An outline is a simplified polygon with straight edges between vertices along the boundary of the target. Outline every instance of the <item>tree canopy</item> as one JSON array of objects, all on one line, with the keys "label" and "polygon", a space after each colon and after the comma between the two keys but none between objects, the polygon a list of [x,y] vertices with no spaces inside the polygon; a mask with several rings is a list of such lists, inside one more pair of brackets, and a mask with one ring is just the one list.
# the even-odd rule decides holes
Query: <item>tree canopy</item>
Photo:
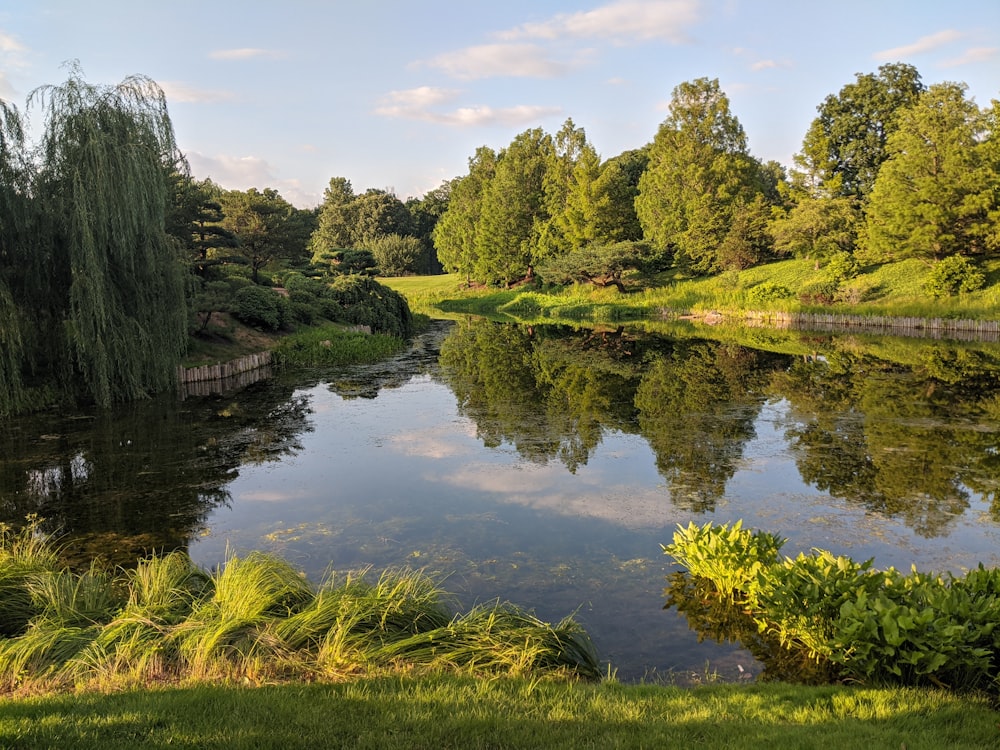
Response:
[{"label": "tree canopy", "polygon": [[0,167],[4,170],[2,218],[5,240],[0,256],[0,326],[5,345],[0,374],[9,387],[0,390],[0,413],[24,408],[26,376],[37,390],[84,396],[104,406],[164,389],[174,382],[176,366],[186,347],[186,315],[183,274],[178,248],[164,227],[170,196],[169,173],[187,168],[176,146],[163,92],[148,78],[133,75],[114,87],[88,84],[74,65],[65,84],[37,89],[28,101],[42,110],[44,125],[39,147],[28,156],[16,110],[5,106]]}]

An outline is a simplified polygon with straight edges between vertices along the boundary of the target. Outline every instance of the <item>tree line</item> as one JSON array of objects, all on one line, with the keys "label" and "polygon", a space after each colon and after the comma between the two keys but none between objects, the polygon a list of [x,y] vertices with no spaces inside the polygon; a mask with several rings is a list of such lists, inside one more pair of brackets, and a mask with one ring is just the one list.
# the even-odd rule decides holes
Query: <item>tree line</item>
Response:
[{"label": "tree line", "polygon": [[[1000,252],[1000,102],[982,109],[968,98],[965,84],[947,82],[925,86],[914,66],[894,62],[862,75],[822,101],[789,171],[776,162],[762,162],[750,153],[746,135],[716,79],[700,78],[674,87],[668,113],[651,143],[602,161],[582,130],[569,119],[554,137],[537,128],[525,131],[499,152],[483,145],[469,160],[469,173],[450,182],[450,204],[433,232],[438,258],[446,270],[463,275],[469,282],[508,285],[539,276],[547,282],[585,281],[622,286],[622,271],[675,269],[694,275],[721,273],[787,257],[802,257],[833,265],[833,281],[849,276],[857,267],[916,257],[942,266],[944,291],[973,288],[983,281],[974,264]],[[815,295],[834,294],[836,285]]]},{"label": "tree line", "polygon": [[[193,178],[176,144],[163,92],[151,79],[134,75],[116,86],[94,86],[74,66],[65,84],[39,88],[27,102],[43,111],[41,143],[30,144],[18,109],[0,101],[0,414],[79,396],[105,406],[169,388],[191,333],[206,328],[215,312],[230,311],[264,327],[289,327],[321,317],[359,321],[350,307],[369,300],[380,309],[364,316],[405,334],[407,313],[371,276],[454,271],[471,283],[509,285],[535,277],[551,283],[587,282],[624,288],[629,272],[674,269],[690,274],[718,273],[790,256],[812,258],[830,268],[831,283],[810,292],[817,301],[829,300],[861,265],[917,257],[938,264],[938,294],[975,288],[985,280],[976,263],[1000,251],[1000,102],[980,109],[959,82],[923,86],[916,68],[896,62],[857,79],[823,101],[791,169],[752,157],[745,134],[717,80],[702,78],[675,87],[667,116],[650,144],[603,160],[571,118],[555,135],[529,128],[500,151],[482,145],[469,160],[469,172],[405,203],[386,189],[356,193],[347,178],[332,178],[317,209],[297,209],[272,188],[237,191]],[[259,288],[284,283],[289,297],[264,296]]]}]

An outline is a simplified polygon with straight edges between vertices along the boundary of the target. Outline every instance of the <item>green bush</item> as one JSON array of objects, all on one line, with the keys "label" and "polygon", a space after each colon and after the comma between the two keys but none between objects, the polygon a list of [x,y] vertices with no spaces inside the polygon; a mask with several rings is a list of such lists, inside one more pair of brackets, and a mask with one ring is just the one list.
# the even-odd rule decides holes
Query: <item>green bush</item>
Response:
[{"label": "green bush", "polygon": [[752,304],[760,304],[789,298],[793,296],[792,292],[786,287],[772,282],[762,282],[750,288],[746,293],[747,301]]},{"label": "green bush", "polygon": [[837,251],[828,260],[824,269],[826,278],[835,285],[839,285],[846,281],[855,277],[859,274],[861,266],[852,253],[841,251]]},{"label": "green bush", "polygon": [[924,291],[933,297],[937,298],[975,291],[982,288],[985,283],[985,275],[974,266],[965,256],[957,255],[951,255],[937,262],[928,274],[924,284]]},{"label": "green bush", "polygon": [[835,679],[870,684],[932,685],[1000,692],[1000,569],[977,568],[961,578],[922,573],[914,570],[907,576],[893,569],[876,571],[869,560],[861,563],[822,550],[778,560],[779,538],[742,529],[739,522],[731,525],[678,528],[672,545],[662,547],[697,580],[710,582],[720,599],[728,599],[752,616],[760,633],[775,636],[784,648],[807,656],[829,670]]},{"label": "green bush", "polygon": [[403,338],[408,337],[412,330],[412,314],[404,297],[397,292],[379,283],[367,276],[353,274],[337,277],[324,292],[321,302],[325,316],[334,321],[357,325],[367,325],[373,333],[384,333]]},{"label": "green bush", "polygon": [[233,303],[233,313],[239,320],[248,325],[274,331],[280,328],[283,322],[283,316],[284,300],[280,295],[270,289],[259,286],[249,286],[240,289],[235,295]]},{"label": "green bush", "polygon": [[837,283],[830,281],[822,281],[807,285],[800,290],[798,297],[801,302],[805,304],[812,304],[829,305],[834,302],[837,292]]}]

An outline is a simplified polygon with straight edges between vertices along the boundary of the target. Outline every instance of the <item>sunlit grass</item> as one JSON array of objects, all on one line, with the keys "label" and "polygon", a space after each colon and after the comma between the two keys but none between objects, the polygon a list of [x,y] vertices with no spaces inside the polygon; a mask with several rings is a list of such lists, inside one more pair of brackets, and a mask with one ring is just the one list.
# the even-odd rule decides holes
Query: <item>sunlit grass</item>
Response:
[{"label": "sunlit grass", "polygon": [[[0,555],[0,581],[8,581],[7,598],[0,602],[0,617],[9,625],[0,640],[0,691],[58,690],[83,685],[105,688],[141,685],[153,682],[221,681],[260,684],[275,680],[338,679],[346,675],[443,671],[471,675],[504,675],[598,679],[597,655],[587,635],[571,618],[550,626],[511,604],[498,603],[455,614],[449,597],[428,577],[416,571],[385,572],[373,583],[363,572],[332,578],[317,587],[283,559],[257,552],[230,558],[213,574],[198,570],[182,552],[142,561],[135,571],[108,572],[96,565],[80,573],[52,567],[46,548],[35,543],[32,527],[6,536]],[[23,548],[31,544],[38,563],[25,569]]]},{"label": "sunlit grass", "polygon": [[384,334],[374,334],[345,330],[343,326],[329,325],[309,329],[286,336],[277,343],[272,354],[274,362],[281,366],[296,366],[305,367],[329,365],[359,364],[375,362],[397,353],[405,347],[406,343],[402,338]]},{"label": "sunlit grass", "polygon": [[781,684],[701,686],[690,690],[670,687],[577,684],[506,678],[486,681],[452,676],[428,676],[416,679],[393,677],[321,684],[288,684],[251,689],[205,685],[163,690],[37,697],[5,702],[0,710],[0,747],[118,750],[144,747],[293,748],[536,748],[577,750],[581,748],[906,748],[910,750],[960,750],[996,747],[1000,737],[996,712],[983,700],[924,690],[882,690],[845,687],[800,688]]},{"label": "sunlit grass", "polygon": [[[989,286],[976,292],[932,299],[923,289],[932,265],[914,259],[867,268],[841,285],[845,299],[824,305],[800,300],[800,292],[826,280],[826,270],[810,260],[792,259],[701,278],[686,278],[672,271],[644,280],[629,293],[585,284],[536,290],[460,290],[454,280],[439,282],[437,277],[410,277],[401,280],[424,306],[424,311],[452,314],[466,313],[529,320],[549,318],[572,321],[613,322],[667,314],[720,312],[734,315],[743,311],[835,313],[851,315],[996,320],[1000,306],[1000,260],[981,263]],[[784,294],[762,295],[759,291],[767,285],[783,290]]]}]

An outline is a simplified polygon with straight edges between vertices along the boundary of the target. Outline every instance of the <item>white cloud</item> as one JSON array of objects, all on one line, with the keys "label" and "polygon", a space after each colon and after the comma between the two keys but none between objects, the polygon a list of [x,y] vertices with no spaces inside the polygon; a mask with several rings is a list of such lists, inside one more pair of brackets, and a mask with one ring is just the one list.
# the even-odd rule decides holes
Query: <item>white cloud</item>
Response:
[{"label": "white cloud", "polygon": [[621,0],[591,10],[557,15],[548,20],[536,23],[528,23],[497,35],[504,39],[535,38],[551,40],[566,38],[599,38],[612,39],[618,42],[662,40],[677,44],[689,41],[685,28],[698,22],[701,3],[697,0]]},{"label": "white cloud", "polygon": [[453,126],[517,125],[535,122],[547,116],[561,113],[561,108],[530,105],[496,108],[488,106],[461,107],[448,111],[434,111],[433,107],[454,101],[462,92],[457,90],[426,87],[389,92],[375,109],[375,113],[386,117],[415,120]]},{"label": "white cloud", "polygon": [[2,71],[0,71],[0,99],[9,102],[13,100],[16,97],[17,93],[7,79],[6,74]]},{"label": "white cloud", "polygon": [[771,69],[786,68],[794,67],[790,61],[781,61],[770,59],[763,59],[752,63],[750,67],[754,72]]},{"label": "white cloud", "polygon": [[568,63],[552,59],[543,47],[533,44],[510,44],[502,43],[475,46],[437,56],[425,62],[428,67],[438,68],[456,79],[469,80],[491,77],[515,77],[552,78],[562,76],[579,66],[580,62]]},{"label": "white cloud", "polygon": [[265,159],[253,156],[236,157],[229,155],[208,156],[197,152],[185,152],[193,176],[198,180],[207,178],[227,189],[238,190],[274,188],[286,200],[293,205],[300,208],[317,206],[322,200],[319,194],[303,188],[301,181],[297,179],[278,179],[273,168]]},{"label": "white cloud", "polygon": [[163,90],[169,102],[196,103],[211,103],[231,101],[235,98],[232,92],[216,90],[200,89],[177,81],[162,81],[158,83]]},{"label": "white cloud", "polygon": [[25,47],[13,36],[1,30],[0,31],[0,53],[6,57],[11,56],[18,60],[21,54],[27,51]]},{"label": "white cloud", "polygon": [[962,33],[956,30],[944,30],[934,34],[923,36],[913,43],[877,52],[873,55],[874,59],[887,61],[900,60],[931,51],[956,41],[963,37]]},{"label": "white cloud", "polygon": [[209,57],[213,59],[228,60],[240,60],[261,58],[274,60],[284,58],[285,54],[279,51],[256,48],[236,48],[234,49],[216,50],[209,53]]},{"label": "white cloud", "polygon": [[994,47],[975,47],[967,50],[960,56],[946,60],[940,64],[944,67],[955,67],[964,65],[991,61],[997,57],[1000,52],[1000,48]]},{"label": "white cloud", "polygon": [[8,71],[16,69],[21,69],[27,66],[26,54],[28,50],[17,38],[12,35],[0,30],[0,65],[4,69],[0,69],[0,99],[7,101],[13,100],[18,93],[8,77]]}]

